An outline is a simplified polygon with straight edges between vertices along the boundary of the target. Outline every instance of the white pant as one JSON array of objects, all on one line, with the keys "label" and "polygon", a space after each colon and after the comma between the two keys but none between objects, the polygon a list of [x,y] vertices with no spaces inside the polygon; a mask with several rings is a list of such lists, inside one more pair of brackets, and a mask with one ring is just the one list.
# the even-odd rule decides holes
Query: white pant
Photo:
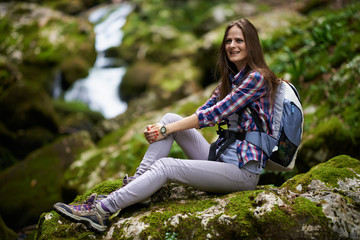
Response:
[{"label": "white pant", "polygon": [[[124,187],[119,189],[112,193],[102,202],[109,208],[111,212],[115,212],[126,207],[146,199],[162,187],[165,183],[170,182],[185,184],[205,191],[217,193],[225,193],[255,189],[259,179],[259,175],[250,172],[243,168],[241,169],[232,164],[207,160],[209,152],[210,145],[200,133],[195,129],[191,129],[171,134],[163,140],[150,144],[146,153],[135,174],[136,179]],[[167,157],[174,141],[175,140],[190,160],[176,159]],[[181,116],[174,114],[166,114],[160,122],[163,124],[168,124],[180,120]]]}]

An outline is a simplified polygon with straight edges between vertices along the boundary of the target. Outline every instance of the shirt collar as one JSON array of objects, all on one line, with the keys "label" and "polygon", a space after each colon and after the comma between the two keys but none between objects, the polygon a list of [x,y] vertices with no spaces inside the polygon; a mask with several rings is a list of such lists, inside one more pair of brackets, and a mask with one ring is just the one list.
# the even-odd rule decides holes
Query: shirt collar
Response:
[{"label": "shirt collar", "polygon": [[235,75],[235,76],[231,73],[229,77],[230,80],[232,84],[238,85],[243,77],[244,77],[245,71],[245,67],[240,71]]}]

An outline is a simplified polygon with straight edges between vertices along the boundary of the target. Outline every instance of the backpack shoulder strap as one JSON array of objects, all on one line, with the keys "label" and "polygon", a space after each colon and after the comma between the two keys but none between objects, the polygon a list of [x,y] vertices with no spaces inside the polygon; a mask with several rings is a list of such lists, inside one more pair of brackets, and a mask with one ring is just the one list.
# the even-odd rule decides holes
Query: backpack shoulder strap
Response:
[{"label": "backpack shoulder strap", "polygon": [[261,120],[258,114],[253,108],[249,107],[251,112],[251,115],[256,125],[260,132],[265,132],[262,126]]},{"label": "backpack shoulder strap", "polygon": [[237,121],[238,127],[241,123],[242,118],[241,116],[242,112],[246,110],[246,109],[250,109],[250,114],[254,121],[256,125],[260,132],[265,132],[262,126],[261,120],[256,110],[249,106],[247,106],[242,110],[237,112],[238,116],[238,123]]}]

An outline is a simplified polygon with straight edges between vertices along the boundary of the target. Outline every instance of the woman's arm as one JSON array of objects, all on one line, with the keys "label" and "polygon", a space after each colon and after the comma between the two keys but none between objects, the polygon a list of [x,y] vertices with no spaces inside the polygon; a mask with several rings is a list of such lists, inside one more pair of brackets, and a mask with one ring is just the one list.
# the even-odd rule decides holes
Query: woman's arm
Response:
[{"label": "woman's arm", "polygon": [[[178,121],[170,124],[166,125],[166,134],[168,135],[172,133],[176,132],[193,128],[199,128],[199,124],[197,114],[192,114],[194,115],[189,116]],[[144,132],[145,137],[148,142],[150,143],[161,140],[165,138],[160,132],[160,130],[163,125],[159,123],[157,123],[152,125],[148,125],[146,130]]]}]

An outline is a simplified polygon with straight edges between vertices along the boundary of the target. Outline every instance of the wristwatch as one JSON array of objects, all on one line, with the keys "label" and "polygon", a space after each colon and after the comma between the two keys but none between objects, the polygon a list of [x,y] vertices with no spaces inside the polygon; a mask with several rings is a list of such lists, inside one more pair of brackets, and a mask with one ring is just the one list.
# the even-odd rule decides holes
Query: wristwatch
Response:
[{"label": "wristwatch", "polygon": [[161,134],[165,137],[167,137],[166,130],[166,128],[164,124],[160,129]]}]

